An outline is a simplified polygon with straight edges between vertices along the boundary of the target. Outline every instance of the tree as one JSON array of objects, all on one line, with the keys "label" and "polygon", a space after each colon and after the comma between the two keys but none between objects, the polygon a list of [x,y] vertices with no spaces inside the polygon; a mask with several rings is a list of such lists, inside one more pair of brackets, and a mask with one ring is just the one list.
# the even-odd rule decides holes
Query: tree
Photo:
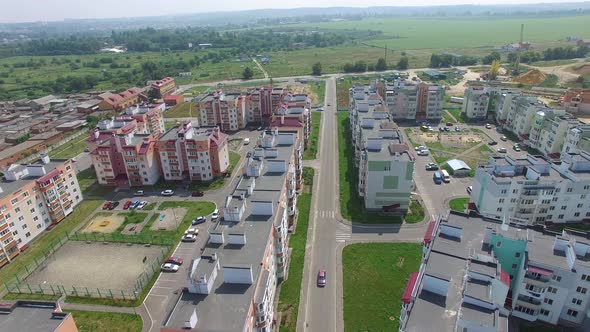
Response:
[{"label": "tree", "polygon": [[409,61],[407,56],[402,56],[404,57],[401,57],[396,66],[397,69],[400,70],[405,70],[409,68]]},{"label": "tree", "polygon": [[250,80],[253,76],[254,74],[251,68],[250,67],[246,67],[243,72],[242,75],[243,79],[246,80]]},{"label": "tree", "polygon": [[320,62],[316,62],[318,63],[313,64],[312,69],[312,74],[317,76],[321,76],[322,74],[322,66]]},{"label": "tree", "polygon": [[387,68],[387,64],[384,58],[379,58],[375,66],[375,70],[378,71],[385,71]]},{"label": "tree", "polygon": [[498,60],[498,62],[501,58],[501,54],[496,51],[495,51],[490,54],[486,56],[482,59],[483,64],[491,64],[494,60]]},{"label": "tree", "polygon": [[501,66],[500,61],[496,59],[491,63],[490,74],[490,79],[492,80],[496,79],[499,73],[499,70]]}]

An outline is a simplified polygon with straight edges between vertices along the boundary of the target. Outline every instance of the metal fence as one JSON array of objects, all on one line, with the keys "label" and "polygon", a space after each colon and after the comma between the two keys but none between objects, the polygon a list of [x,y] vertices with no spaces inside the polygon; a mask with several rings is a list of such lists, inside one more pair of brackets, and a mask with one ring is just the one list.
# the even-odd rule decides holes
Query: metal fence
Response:
[{"label": "metal fence", "polygon": [[118,233],[91,233],[77,232],[75,233],[66,235],[69,240],[78,241],[105,242],[120,243],[143,244],[166,246],[170,247],[174,244],[174,240],[168,236],[156,234],[155,235],[149,234],[141,234],[125,235]]},{"label": "metal fence", "polygon": [[[78,233],[70,236],[63,237],[56,240],[47,253],[42,259],[36,259],[33,263],[26,266],[13,276],[15,277],[11,280],[3,281],[3,285],[8,293],[45,295],[64,295],[68,296],[112,299],[135,300],[139,297],[143,290],[155,274],[160,271],[160,267],[167,256],[170,246],[165,246],[153,262],[145,267],[143,272],[139,275],[133,288],[124,290],[120,289],[99,288],[95,288],[83,286],[47,284],[30,284],[25,280],[38,269],[47,266],[47,260],[64,244],[69,240],[78,240]],[[152,242],[131,242],[129,239],[120,243],[156,244],[161,245],[163,241],[154,238]],[[97,241],[112,242],[117,243],[118,238],[114,238],[102,237],[97,237]],[[80,240],[94,242],[94,237],[85,238],[83,235]]]}]

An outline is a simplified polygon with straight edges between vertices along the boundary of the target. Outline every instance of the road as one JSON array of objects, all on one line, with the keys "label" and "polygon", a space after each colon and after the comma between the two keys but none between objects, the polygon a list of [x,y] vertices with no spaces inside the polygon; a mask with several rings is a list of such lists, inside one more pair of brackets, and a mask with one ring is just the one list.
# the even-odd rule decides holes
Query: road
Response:
[{"label": "road", "polygon": [[252,58],[252,60],[257,66],[260,69],[264,76],[264,79],[268,79],[269,77],[268,73],[267,72],[261,64],[254,58]]}]

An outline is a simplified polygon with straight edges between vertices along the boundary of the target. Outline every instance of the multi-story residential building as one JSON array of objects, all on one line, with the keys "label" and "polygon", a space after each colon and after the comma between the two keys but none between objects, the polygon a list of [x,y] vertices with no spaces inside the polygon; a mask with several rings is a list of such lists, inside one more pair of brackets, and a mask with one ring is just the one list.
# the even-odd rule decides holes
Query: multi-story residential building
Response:
[{"label": "multi-story residential building", "polygon": [[404,142],[401,134],[394,122],[390,120],[390,115],[382,100],[371,87],[356,87],[350,90],[350,121],[352,136],[352,141],[355,148],[355,164],[358,168],[359,178],[357,185],[359,196],[363,198],[366,209],[393,212],[402,214],[408,211],[413,184],[414,157],[408,152],[409,146]]},{"label": "multi-story residential building", "polygon": [[61,160],[51,161],[48,156],[43,156],[40,160],[34,163],[25,165],[13,164],[4,171],[4,179],[0,183],[0,266],[4,265],[16,257],[21,249],[46,229],[49,225],[58,223],[73,211],[75,206],[79,204],[83,199],[73,165],[71,160]]},{"label": "multi-story residential building", "polygon": [[216,177],[224,175],[230,165],[229,160],[229,153],[227,141],[227,135],[220,131],[218,127],[203,127],[197,128],[193,127],[190,120],[171,129],[158,139],[157,146],[162,171],[165,180],[183,180],[188,179],[202,181],[209,181]]},{"label": "multi-story residential building", "polygon": [[490,104],[490,93],[488,88],[483,86],[475,86],[467,88],[465,91],[462,107],[462,113],[469,119],[486,119],[487,117]]},{"label": "multi-story residential building", "polygon": [[270,87],[261,87],[248,91],[248,97],[246,109],[247,109],[247,122],[253,124],[260,124],[264,126],[269,126],[272,119],[271,118],[274,113],[284,102],[288,95],[288,91],[282,88],[276,88]]},{"label": "multi-story residential building", "polygon": [[556,157],[561,153],[566,139],[567,133],[570,129],[582,124],[573,116],[562,110],[547,109],[543,111],[539,111],[534,115],[528,139],[525,143],[541,152],[545,155],[551,157]]},{"label": "multi-story residential building", "polygon": [[97,97],[102,100],[98,105],[100,110],[107,111],[120,111],[139,103],[142,97],[140,88],[133,87],[119,93],[104,92]]},{"label": "multi-story residential building", "polygon": [[379,94],[385,102],[392,115],[393,120],[421,120],[440,119],[442,116],[442,109],[444,98],[444,87],[437,85],[429,84],[419,81],[417,82],[408,80],[398,79],[393,82],[393,84],[389,84],[383,80],[376,82],[372,82],[372,86]]},{"label": "multi-story residential building", "polygon": [[[448,216],[430,223],[424,236],[422,262],[418,272],[412,273],[402,297],[402,308],[400,318],[400,331],[461,330],[498,331],[508,331],[508,317],[513,316],[527,321],[581,328],[590,306],[590,264],[588,260],[590,253],[589,234],[564,231],[560,233],[524,227],[474,215],[451,212]],[[448,315],[451,310],[454,314]]]},{"label": "multi-story residential building", "polygon": [[133,106],[125,109],[125,115],[118,119],[125,120],[131,118],[137,120],[138,126],[136,133],[145,134],[151,133],[156,138],[160,137],[165,132],[165,128],[163,116],[163,112],[166,110],[166,106],[163,102],[158,104],[140,105]]},{"label": "multi-story residential building", "polygon": [[569,89],[563,97],[562,104],[568,113],[569,112],[575,114],[590,114],[590,89]]},{"label": "multi-story residential building", "polygon": [[195,114],[199,114],[199,118],[201,126],[217,126],[223,131],[236,131],[245,128],[247,123],[246,118],[246,96],[238,92],[232,92],[224,93],[219,91],[214,93],[205,94],[198,97],[195,104],[196,108]]},{"label": "multi-story residential building", "polygon": [[291,131],[295,130],[299,131],[299,137],[303,137],[304,148],[307,149],[309,142],[311,127],[311,118],[309,109],[298,106],[288,106],[284,105],[277,109],[272,117],[271,127],[275,128],[279,128],[279,131]]},{"label": "multi-story residential building", "polygon": [[568,130],[566,136],[561,154],[576,153],[582,151],[590,154],[590,125],[581,125],[574,128]]},{"label": "multi-story residential building", "polygon": [[519,96],[512,99],[509,112],[506,117],[506,121],[503,125],[503,128],[510,130],[521,138],[526,140],[531,129],[533,117],[537,112],[549,110],[546,106],[535,97],[525,96]]},{"label": "multi-story residential building", "polygon": [[193,260],[188,271],[186,294],[176,301],[171,312],[161,328],[161,332],[181,331],[188,329],[226,331],[252,331],[267,332],[272,331],[276,319],[274,307],[277,286],[285,276],[289,257],[287,241],[290,215],[295,215],[297,197],[295,168],[301,144],[296,133],[279,132],[273,128],[273,132],[264,132],[259,144],[248,159],[235,190],[226,200],[221,212],[222,218],[211,230],[202,254]]},{"label": "multi-story residential building", "polygon": [[558,223],[573,222],[581,222],[590,218],[590,205],[588,201],[590,186],[590,154],[583,152],[579,154],[563,154],[560,162],[551,162],[539,157],[528,155],[524,158],[514,159],[508,156],[502,157],[491,157],[486,165],[478,165],[473,183],[470,198],[470,207],[486,217],[497,218],[506,218],[510,221],[529,225],[548,222]]},{"label": "multi-story residential building", "polygon": [[492,100],[495,105],[493,107],[495,114],[496,123],[500,125],[505,125],[507,121],[508,115],[511,111],[512,104],[515,99],[522,96],[522,92],[519,90],[502,90],[497,96],[497,101]]},{"label": "multi-story residential building", "polygon": [[113,134],[107,139],[98,142],[95,147],[91,152],[92,161],[96,174],[98,183],[104,185],[126,187],[149,185],[153,185],[158,181],[161,171],[156,150],[156,140],[152,134],[136,134],[131,132],[129,133]]},{"label": "multi-story residential building", "polygon": [[165,78],[155,81],[151,83],[151,89],[156,92],[155,93],[157,97],[158,98],[162,98],[175,92],[177,88],[176,83],[174,78],[170,77],[165,77]]}]

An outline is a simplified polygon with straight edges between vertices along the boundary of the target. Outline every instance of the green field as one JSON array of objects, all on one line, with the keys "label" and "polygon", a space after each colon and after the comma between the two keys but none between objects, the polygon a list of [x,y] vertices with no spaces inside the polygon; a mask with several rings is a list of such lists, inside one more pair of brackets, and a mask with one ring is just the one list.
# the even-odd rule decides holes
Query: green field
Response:
[{"label": "green field", "polygon": [[71,313],[73,317],[79,332],[141,332],[143,324],[141,316],[133,314],[90,311],[70,310],[65,310],[63,311]]},{"label": "green field", "polygon": [[83,152],[87,145],[86,141],[90,135],[86,134],[81,134],[81,135],[58,147],[52,150],[48,154],[48,156],[53,159],[67,159],[72,158]]},{"label": "green field", "polygon": [[166,110],[163,114],[164,118],[176,118],[195,117],[199,117],[199,115],[194,106],[193,103],[189,102],[184,102],[168,110]]},{"label": "green field", "polygon": [[402,243],[365,243],[350,245],[344,248],[342,255],[344,312],[344,331],[397,331],[399,327],[399,317],[402,303],[401,298],[411,272],[417,272],[420,264],[422,249],[421,244]]},{"label": "green field", "polygon": [[303,160],[312,160],[316,159],[319,145],[319,134],[321,123],[322,113],[318,112],[312,112],[311,117],[312,115],[312,122],[308,148],[304,152],[303,156]]}]

